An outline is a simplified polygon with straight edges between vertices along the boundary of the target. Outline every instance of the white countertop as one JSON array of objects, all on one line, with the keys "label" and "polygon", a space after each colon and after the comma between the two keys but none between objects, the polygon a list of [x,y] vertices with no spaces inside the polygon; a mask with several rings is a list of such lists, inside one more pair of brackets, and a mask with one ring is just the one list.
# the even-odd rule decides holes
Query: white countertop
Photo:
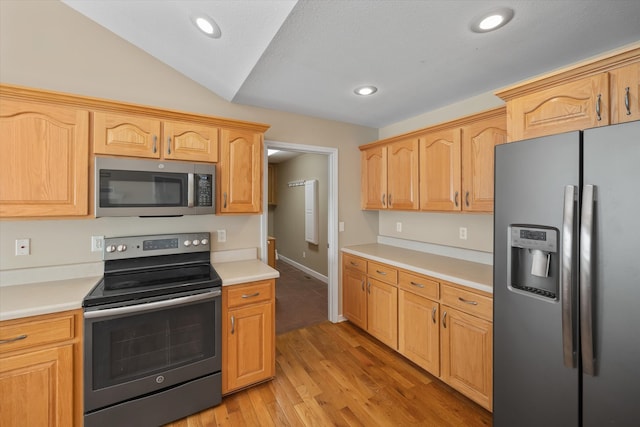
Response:
[{"label": "white countertop", "polygon": [[97,284],[101,277],[87,277],[16,285],[0,287],[0,321],[76,309],[81,308],[83,299],[92,288]]},{"label": "white countertop", "polygon": [[[0,287],[0,321],[52,313],[81,308],[83,299],[98,282],[102,276],[83,277],[60,280],[19,284]],[[220,276],[225,286],[279,277],[279,272],[256,258],[229,262],[216,262],[212,264]]]},{"label": "white countertop", "polygon": [[493,294],[493,267],[489,265],[407,249],[375,243],[345,247],[341,248],[343,252],[373,260],[400,268],[483,291]]},{"label": "white countertop", "polygon": [[212,267],[217,271],[223,282],[223,286],[227,286],[237,284],[269,279],[275,278],[279,277],[279,272],[257,259],[252,260],[247,260],[228,262],[214,262]]}]

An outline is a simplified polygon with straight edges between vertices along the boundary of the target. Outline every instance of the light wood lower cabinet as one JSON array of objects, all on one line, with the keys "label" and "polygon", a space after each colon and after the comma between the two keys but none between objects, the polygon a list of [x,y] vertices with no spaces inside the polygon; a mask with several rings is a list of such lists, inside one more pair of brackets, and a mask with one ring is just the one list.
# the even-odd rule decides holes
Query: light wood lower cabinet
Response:
[{"label": "light wood lower cabinet", "polygon": [[443,304],[442,309],[441,347],[441,378],[451,386],[489,410],[492,410],[492,323],[447,306]]},{"label": "light wood lower cabinet", "polygon": [[269,280],[223,287],[223,324],[222,393],[226,394],[274,377],[275,373],[275,280]]},{"label": "light wood lower cabinet", "polygon": [[13,426],[54,426],[65,427],[82,424],[82,414],[81,347],[80,342],[82,313],[78,311],[67,312],[6,321],[0,323],[0,425],[8,427]]},{"label": "light wood lower cabinet", "polygon": [[490,294],[463,286],[443,281],[349,254],[343,253],[343,314],[350,321],[460,392],[487,409],[492,411],[492,299]]}]

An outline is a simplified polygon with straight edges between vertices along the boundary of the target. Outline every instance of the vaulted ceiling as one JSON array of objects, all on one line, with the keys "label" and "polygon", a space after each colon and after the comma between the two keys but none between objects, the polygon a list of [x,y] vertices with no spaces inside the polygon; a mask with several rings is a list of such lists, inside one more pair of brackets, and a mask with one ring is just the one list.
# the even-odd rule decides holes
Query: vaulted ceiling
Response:
[{"label": "vaulted ceiling", "polygon": [[[640,41],[640,0],[502,0],[205,0],[179,1],[157,0],[62,0],[66,4],[230,102],[292,112],[378,128],[473,96],[491,91],[624,45]],[[509,7],[515,12],[512,21],[495,32],[477,33],[470,31],[471,20],[498,7]],[[222,31],[219,38],[208,37],[198,31],[191,20],[201,13],[214,19]],[[353,89],[364,84],[374,84],[379,90],[369,97],[356,96]]]}]

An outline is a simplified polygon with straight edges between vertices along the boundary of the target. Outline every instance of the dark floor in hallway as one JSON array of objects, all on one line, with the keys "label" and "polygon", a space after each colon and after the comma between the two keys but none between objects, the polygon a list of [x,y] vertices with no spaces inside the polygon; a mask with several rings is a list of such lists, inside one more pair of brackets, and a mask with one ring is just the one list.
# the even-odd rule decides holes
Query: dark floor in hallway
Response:
[{"label": "dark floor in hallway", "polygon": [[280,277],[276,279],[276,335],[328,320],[328,303],[327,284],[282,261],[277,261],[276,268],[280,272]]}]

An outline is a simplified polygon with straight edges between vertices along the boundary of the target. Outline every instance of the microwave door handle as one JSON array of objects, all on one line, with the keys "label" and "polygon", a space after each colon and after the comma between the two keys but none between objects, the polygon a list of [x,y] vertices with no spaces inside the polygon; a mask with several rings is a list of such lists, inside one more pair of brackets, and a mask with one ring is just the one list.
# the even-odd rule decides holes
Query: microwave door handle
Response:
[{"label": "microwave door handle", "polygon": [[194,174],[189,172],[188,177],[188,207],[193,209],[194,205],[195,193]]}]

